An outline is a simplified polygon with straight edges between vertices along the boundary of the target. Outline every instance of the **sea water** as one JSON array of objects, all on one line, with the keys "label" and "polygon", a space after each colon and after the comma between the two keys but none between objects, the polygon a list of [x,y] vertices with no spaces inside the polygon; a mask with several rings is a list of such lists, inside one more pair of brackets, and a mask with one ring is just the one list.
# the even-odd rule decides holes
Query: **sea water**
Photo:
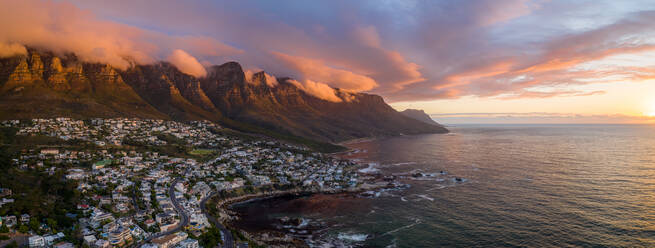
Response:
[{"label": "sea water", "polygon": [[[655,247],[655,126],[643,125],[459,125],[449,127],[451,134],[405,136],[381,139],[348,145],[367,152],[357,153],[364,162],[362,169],[400,177],[403,182],[412,185],[401,190],[386,191],[366,197],[351,194],[321,195],[275,198],[239,204],[233,207],[245,218],[237,225],[252,231],[280,228],[270,224],[282,216],[302,217],[312,229],[307,240],[313,246],[400,247],[594,247],[598,246],[621,247]],[[410,176],[416,173],[423,173],[420,177]]]}]

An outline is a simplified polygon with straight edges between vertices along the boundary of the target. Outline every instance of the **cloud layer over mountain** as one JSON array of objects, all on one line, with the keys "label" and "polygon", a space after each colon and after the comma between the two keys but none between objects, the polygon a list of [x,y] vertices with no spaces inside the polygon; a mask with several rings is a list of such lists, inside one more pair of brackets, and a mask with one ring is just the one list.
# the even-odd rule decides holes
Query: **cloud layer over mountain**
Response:
[{"label": "cloud layer over mountain", "polygon": [[655,5],[648,1],[560,1],[556,0],[400,1],[215,1],[203,0],[181,1],[90,1],[86,0],[54,1],[27,0],[23,1],[0,0],[0,57],[25,52],[19,44],[78,54],[83,60],[110,63],[120,68],[126,68],[130,62],[149,63],[158,60],[169,60],[187,74],[201,76],[206,73],[201,65],[217,64],[231,60],[238,60],[249,69],[259,68],[279,77],[292,77],[309,92],[331,98],[324,90],[327,85],[349,91],[367,91],[380,94],[392,101],[413,101],[473,96],[515,99],[524,98],[602,94],[602,90],[583,90],[575,86],[618,81],[637,82],[654,78],[652,65],[645,62],[654,55]]}]

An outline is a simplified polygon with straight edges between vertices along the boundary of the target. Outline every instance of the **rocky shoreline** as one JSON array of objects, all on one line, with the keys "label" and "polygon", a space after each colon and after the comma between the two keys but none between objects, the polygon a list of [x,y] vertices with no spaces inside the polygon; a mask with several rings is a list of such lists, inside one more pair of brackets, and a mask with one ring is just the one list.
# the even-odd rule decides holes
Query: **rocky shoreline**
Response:
[{"label": "rocky shoreline", "polygon": [[340,189],[302,188],[295,188],[287,190],[278,190],[242,195],[220,199],[214,203],[218,212],[218,216],[214,216],[222,223],[229,228],[237,231],[246,238],[260,245],[265,245],[268,247],[309,247],[304,240],[289,234],[274,230],[251,233],[245,230],[238,228],[232,223],[239,220],[238,214],[230,209],[233,205],[250,201],[288,196],[298,197],[316,194],[361,194],[365,196],[366,193],[377,189],[392,188],[398,187],[397,183],[386,181],[380,176],[380,180],[370,181],[352,188]]},{"label": "rocky shoreline", "polygon": [[[268,247],[309,247],[305,239],[299,237],[298,233],[293,234],[284,232],[280,230],[269,230],[254,232],[249,232],[237,227],[233,224],[240,219],[239,214],[231,209],[234,205],[247,202],[288,196],[297,197],[310,196],[316,194],[348,194],[360,197],[368,197],[375,193],[375,190],[400,189],[407,187],[408,185],[395,181],[393,177],[383,175],[377,172],[372,174],[360,171],[370,165],[370,161],[362,161],[361,156],[367,152],[366,150],[352,149],[351,147],[348,151],[330,154],[333,156],[354,161],[359,164],[357,169],[364,180],[364,182],[354,187],[344,188],[340,189],[298,186],[287,190],[276,190],[245,194],[222,198],[219,195],[213,196],[219,200],[213,202],[218,213],[215,218],[229,229],[236,231],[247,239],[261,245]],[[370,141],[377,138],[369,138],[365,139],[361,139],[349,140],[348,144]],[[281,218],[280,222],[285,222]],[[292,222],[297,220],[288,220]]]}]

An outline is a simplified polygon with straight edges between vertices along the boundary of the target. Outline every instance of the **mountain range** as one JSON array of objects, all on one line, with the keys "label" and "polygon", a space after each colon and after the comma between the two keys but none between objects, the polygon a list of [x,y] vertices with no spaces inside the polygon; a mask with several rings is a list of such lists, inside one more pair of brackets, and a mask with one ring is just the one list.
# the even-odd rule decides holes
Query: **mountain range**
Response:
[{"label": "mountain range", "polygon": [[57,55],[51,52],[29,49],[28,54],[0,59],[0,119],[24,119],[66,116],[77,118],[110,117],[131,117],[180,120],[210,120],[238,130],[315,140],[322,142],[334,143],[357,138],[426,133],[444,133],[448,131],[443,126],[412,115],[404,115],[390,107],[380,96],[364,93],[355,93],[334,89],[335,95],[341,98],[339,102],[324,100],[307,93],[298,87],[288,78],[278,78],[276,82],[267,82],[272,79],[263,72],[254,73],[248,78],[237,61],[209,67],[207,76],[199,78],[183,73],[174,66],[166,62],[143,65],[134,64],[123,71],[106,64],[83,62],[73,54]]}]

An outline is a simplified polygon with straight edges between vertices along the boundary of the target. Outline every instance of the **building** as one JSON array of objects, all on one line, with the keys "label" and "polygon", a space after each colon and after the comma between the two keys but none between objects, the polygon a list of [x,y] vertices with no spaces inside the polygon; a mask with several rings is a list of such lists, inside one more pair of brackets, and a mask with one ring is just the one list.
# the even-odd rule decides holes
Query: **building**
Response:
[{"label": "building", "polygon": [[99,239],[95,242],[94,247],[101,248],[106,248],[110,247],[110,243],[107,240]]},{"label": "building", "polygon": [[153,244],[157,245],[157,247],[162,248],[166,248],[173,247],[182,241],[188,238],[188,234],[184,232],[178,232],[176,233],[157,238],[152,241]]},{"label": "building", "polygon": [[21,223],[28,223],[30,220],[30,215],[28,214],[22,214],[20,218]]},{"label": "building", "polygon": [[12,190],[7,188],[0,188],[0,197],[2,197],[11,196],[12,194]]},{"label": "building", "polygon": [[53,235],[45,236],[44,239],[47,246],[50,246],[54,244],[54,242],[65,237],[65,235],[61,232],[58,233]]},{"label": "building", "polygon": [[45,247],[46,245],[45,240],[42,236],[36,235],[28,238],[28,245],[30,248],[35,247]]},{"label": "building", "polygon": [[178,247],[183,248],[200,248],[198,240],[193,239],[189,238],[182,241],[178,244]]},{"label": "building", "polygon": [[17,220],[16,216],[6,216],[2,218],[4,220],[3,224],[8,227],[12,227],[16,225],[17,224]]},{"label": "building", "polygon": [[59,150],[57,149],[42,149],[40,152],[41,154],[46,155],[55,155],[59,154]]},{"label": "building", "polygon": [[131,230],[122,226],[119,226],[110,232],[109,235],[110,244],[114,246],[121,246],[128,242],[132,241],[132,236],[130,231]]},{"label": "building", "polygon": [[144,224],[145,224],[147,228],[149,228],[155,225],[156,223],[153,219],[149,219],[145,221]]},{"label": "building", "polygon": [[88,235],[83,237],[84,243],[85,244],[89,246],[90,247],[94,245],[97,240],[97,238],[93,235]]},{"label": "building", "polygon": [[92,220],[97,222],[101,222],[105,220],[109,220],[113,221],[114,219],[114,218],[111,213],[105,213],[98,209],[96,209],[92,214]]}]

